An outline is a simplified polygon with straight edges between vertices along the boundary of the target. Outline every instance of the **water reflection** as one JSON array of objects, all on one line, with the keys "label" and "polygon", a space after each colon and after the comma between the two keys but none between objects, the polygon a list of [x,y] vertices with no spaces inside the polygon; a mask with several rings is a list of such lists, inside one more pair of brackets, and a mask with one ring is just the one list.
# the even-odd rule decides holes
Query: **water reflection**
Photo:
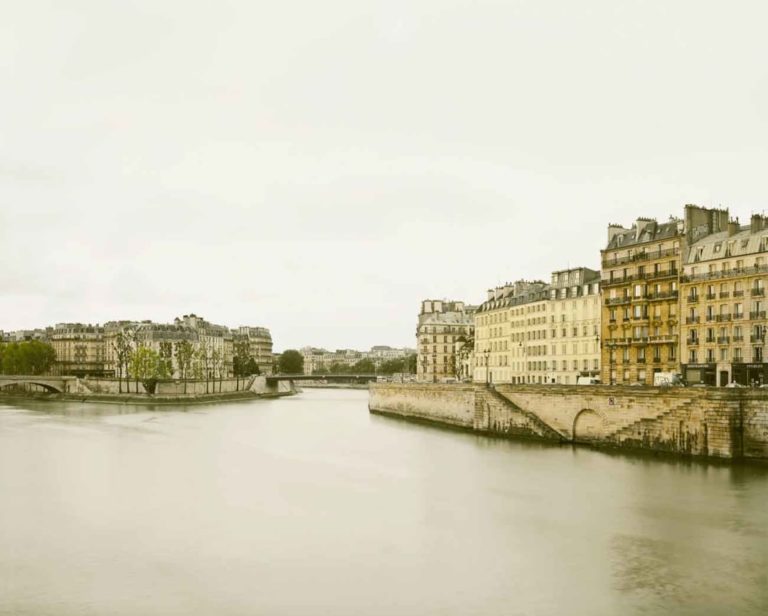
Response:
[{"label": "water reflection", "polygon": [[627,456],[528,441],[506,441],[369,415],[365,391],[315,390],[290,399],[157,408],[85,404],[0,403],[0,614],[330,614],[339,615],[442,614],[762,614],[768,612],[768,468],[724,465],[646,456]]}]

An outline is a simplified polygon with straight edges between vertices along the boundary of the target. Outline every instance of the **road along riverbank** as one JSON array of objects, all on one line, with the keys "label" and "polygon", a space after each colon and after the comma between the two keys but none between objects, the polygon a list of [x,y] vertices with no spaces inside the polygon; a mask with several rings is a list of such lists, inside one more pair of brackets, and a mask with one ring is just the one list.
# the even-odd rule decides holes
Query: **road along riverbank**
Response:
[{"label": "road along riverbank", "polygon": [[679,388],[541,385],[418,384],[372,383],[369,390],[369,412],[435,423],[508,438],[523,437],[559,442],[586,444],[599,447],[632,449],[711,458],[768,460],[768,393],[762,390],[714,388]]}]

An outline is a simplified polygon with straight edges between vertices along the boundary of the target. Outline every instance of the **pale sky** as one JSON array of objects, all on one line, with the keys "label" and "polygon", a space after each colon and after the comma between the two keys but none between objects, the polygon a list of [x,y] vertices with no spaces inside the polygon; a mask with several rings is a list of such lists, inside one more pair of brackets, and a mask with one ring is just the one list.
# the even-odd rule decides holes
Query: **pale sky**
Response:
[{"label": "pale sky", "polygon": [[743,221],[768,205],[768,3],[729,1],[337,1],[0,0],[0,329],[36,328],[63,321],[98,322],[123,318],[166,322],[189,311],[226,326],[246,324],[270,327],[277,351],[306,345],[365,349],[376,343],[412,347],[420,299],[441,297],[480,303],[488,287],[520,278],[548,278],[551,271],[582,265],[597,269],[609,221],[628,225],[639,216],[681,216],[684,203],[729,207]]}]

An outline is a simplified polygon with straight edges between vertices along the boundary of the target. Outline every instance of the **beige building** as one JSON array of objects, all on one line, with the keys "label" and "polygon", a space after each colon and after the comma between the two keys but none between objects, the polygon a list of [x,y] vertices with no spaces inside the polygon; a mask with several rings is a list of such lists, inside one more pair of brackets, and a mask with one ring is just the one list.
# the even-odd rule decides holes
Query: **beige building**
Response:
[{"label": "beige building", "polygon": [[662,224],[647,218],[639,218],[630,228],[614,225],[608,225],[608,243],[601,253],[602,260],[601,287],[602,292],[601,357],[602,382],[608,384],[653,384],[653,373],[658,372],[678,372],[680,368],[679,344],[680,328],[679,286],[681,254],[685,239],[683,235],[684,221],[676,218]]},{"label": "beige building", "polygon": [[462,301],[424,300],[421,305],[417,328],[417,380],[424,382],[441,382],[451,379],[458,379],[455,342],[461,337],[466,338],[474,333],[473,315],[475,307],[465,305]]},{"label": "beige building", "polygon": [[475,316],[474,368],[474,382],[498,383],[575,384],[579,376],[598,376],[600,363],[599,338],[601,312],[599,296],[599,273],[586,267],[553,272],[550,285],[540,281],[519,281],[489,290],[487,300],[479,308]]},{"label": "beige building", "polygon": [[77,323],[59,323],[53,329],[49,336],[49,341],[56,353],[56,359],[51,370],[53,374],[62,375],[91,376],[104,376],[106,372],[106,351],[104,333],[104,328],[98,325],[88,325]]},{"label": "beige building", "polygon": [[250,355],[255,360],[262,375],[267,375],[272,374],[272,369],[273,365],[272,358],[273,354],[271,333],[267,328],[261,327],[242,326],[232,331],[234,338],[234,342],[247,342]]},{"label": "beige building", "polygon": [[549,365],[548,383],[576,384],[579,377],[600,377],[600,348],[599,341],[601,317],[600,286],[600,272],[583,267],[555,272],[551,276],[550,299],[547,310],[550,329],[549,355],[546,359]]},{"label": "beige building", "polygon": [[[684,259],[681,293],[685,323],[683,333],[681,354],[683,375],[688,383],[724,386],[732,382],[744,385],[768,383],[768,364],[765,359],[767,326],[765,289],[768,278],[768,218],[753,214],[749,225],[743,227],[728,218],[728,210],[708,210],[686,206],[686,212],[693,220],[699,213],[697,224],[691,224]],[[706,211],[710,216],[699,216]]]},{"label": "beige building", "polygon": [[545,383],[549,371],[547,342],[549,289],[543,281],[521,281],[489,289],[487,299],[475,314],[475,354],[474,381],[490,383]]}]

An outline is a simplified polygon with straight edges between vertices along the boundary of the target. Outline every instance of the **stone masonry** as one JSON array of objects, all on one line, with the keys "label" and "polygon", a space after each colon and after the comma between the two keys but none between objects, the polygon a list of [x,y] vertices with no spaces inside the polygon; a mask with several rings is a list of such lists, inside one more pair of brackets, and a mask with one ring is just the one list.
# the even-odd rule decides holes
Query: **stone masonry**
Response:
[{"label": "stone masonry", "polygon": [[682,455],[727,458],[768,458],[768,394],[761,390],[742,389],[625,387],[617,386],[499,385],[492,388],[480,385],[371,384],[369,407],[371,411],[436,422],[506,437],[533,437],[557,442],[582,443],[598,446],[668,452]]}]

